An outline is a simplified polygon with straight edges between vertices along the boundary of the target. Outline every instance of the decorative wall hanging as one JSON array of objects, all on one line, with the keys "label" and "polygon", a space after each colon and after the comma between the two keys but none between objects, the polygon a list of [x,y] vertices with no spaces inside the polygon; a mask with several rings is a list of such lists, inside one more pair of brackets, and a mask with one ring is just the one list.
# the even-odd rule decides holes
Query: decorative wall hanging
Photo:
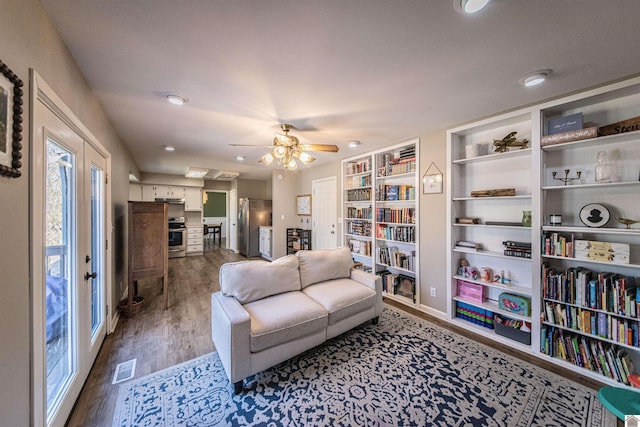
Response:
[{"label": "decorative wall hanging", "polygon": [[9,67],[0,60],[0,171],[0,175],[10,177],[21,177],[20,169],[22,165],[21,159],[22,119],[23,90],[22,89],[23,83],[19,77],[9,69]]},{"label": "decorative wall hanging", "polygon": [[423,194],[443,193],[443,173],[433,161],[431,163],[423,176]]},{"label": "decorative wall hanging", "polygon": [[304,195],[298,195],[297,198],[297,215],[301,215],[310,216],[311,214],[311,194],[308,194]]}]

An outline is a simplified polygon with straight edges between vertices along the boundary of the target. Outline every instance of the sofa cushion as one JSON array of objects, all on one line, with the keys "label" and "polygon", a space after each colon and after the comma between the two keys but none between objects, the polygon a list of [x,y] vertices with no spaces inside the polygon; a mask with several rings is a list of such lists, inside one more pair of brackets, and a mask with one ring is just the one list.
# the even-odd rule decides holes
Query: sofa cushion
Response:
[{"label": "sofa cushion", "polygon": [[254,260],[226,263],[221,266],[219,274],[219,282],[222,293],[226,296],[233,296],[242,304],[244,304],[284,292],[297,291],[301,289],[298,267],[298,258],[294,255],[289,255],[272,262],[260,260]]},{"label": "sofa cushion", "polygon": [[334,249],[312,250],[302,250],[296,253],[299,261],[300,277],[302,288],[312,284],[329,280],[350,277],[350,271],[353,265],[351,254],[349,247],[342,247]]},{"label": "sofa cushion", "polygon": [[323,306],[329,313],[328,324],[332,325],[355,314],[375,306],[377,295],[375,291],[369,287],[359,283],[351,279],[336,279],[311,285],[304,288],[302,292]]},{"label": "sofa cushion", "polygon": [[251,318],[251,352],[257,352],[304,337],[327,328],[328,316],[327,311],[319,304],[301,292],[296,291],[283,293],[248,303],[243,306]]}]

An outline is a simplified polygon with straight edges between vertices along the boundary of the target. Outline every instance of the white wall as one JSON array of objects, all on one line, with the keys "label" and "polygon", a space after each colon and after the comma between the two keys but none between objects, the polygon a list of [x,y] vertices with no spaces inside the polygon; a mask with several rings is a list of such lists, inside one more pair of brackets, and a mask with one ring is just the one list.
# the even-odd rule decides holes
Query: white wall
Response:
[{"label": "white wall", "polygon": [[138,169],[105,116],[95,96],[37,0],[4,0],[0,17],[0,59],[24,82],[23,129],[23,156],[22,177],[15,179],[0,177],[0,271],[2,275],[0,282],[4,304],[0,313],[0,424],[4,426],[26,426],[30,424],[30,314],[29,227],[30,125],[29,115],[30,107],[29,68],[34,68],[73,112],[112,155],[112,184],[114,253],[113,272],[115,287],[111,300],[114,305],[126,282],[126,224],[129,170],[139,175]]}]

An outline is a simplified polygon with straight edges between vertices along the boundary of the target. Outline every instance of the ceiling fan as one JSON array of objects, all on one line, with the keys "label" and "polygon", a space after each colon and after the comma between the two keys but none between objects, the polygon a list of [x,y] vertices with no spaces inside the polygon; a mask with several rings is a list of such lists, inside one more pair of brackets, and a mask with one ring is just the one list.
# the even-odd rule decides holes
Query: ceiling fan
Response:
[{"label": "ceiling fan", "polygon": [[338,152],[339,148],[335,145],[325,144],[300,144],[298,138],[288,134],[292,127],[290,124],[281,124],[281,128],[285,135],[277,133],[273,141],[273,145],[257,145],[235,144],[229,144],[232,146],[247,146],[272,147],[273,151],[264,155],[259,161],[269,165],[275,160],[286,169],[294,171],[297,167],[297,158],[305,165],[307,165],[316,159],[305,151],[332,152]]}]

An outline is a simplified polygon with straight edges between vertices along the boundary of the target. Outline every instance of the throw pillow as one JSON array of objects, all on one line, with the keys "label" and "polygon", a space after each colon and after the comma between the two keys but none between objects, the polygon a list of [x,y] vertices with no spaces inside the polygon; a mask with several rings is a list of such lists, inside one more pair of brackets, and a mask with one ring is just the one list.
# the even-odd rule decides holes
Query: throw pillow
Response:
[{"label": "throw pillow", "polygon": [[328,280],[344,278],[350,277],[350,273],[353,263],[349,247],[342,247],[334,249],[312,250],[302,250],[297,253],[299,264],[301,284],[303,288],[312,284]]},{"label": "throw pillow", "polygon": [[226,263],[221,266],[219,274],[220,289],[225,296],[233,296],[242,304],[285,292],[301,290],[300,279],[298,268],[298,258],[294,255],[289,255],[271,262],[260,260],[254,260]]}]

